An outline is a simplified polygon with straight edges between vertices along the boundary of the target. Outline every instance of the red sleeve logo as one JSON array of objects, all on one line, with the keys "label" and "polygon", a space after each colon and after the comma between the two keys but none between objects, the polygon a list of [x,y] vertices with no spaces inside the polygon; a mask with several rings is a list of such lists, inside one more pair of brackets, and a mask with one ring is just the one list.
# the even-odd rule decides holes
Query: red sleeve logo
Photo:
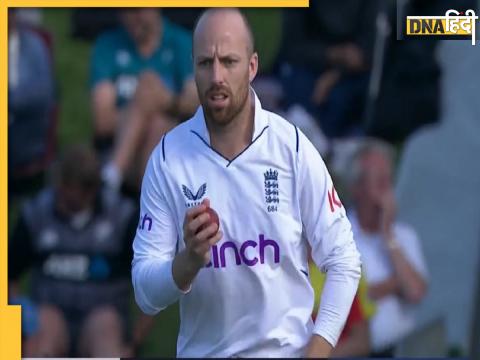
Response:
[{"label": "red sleeve logo", "polygon": [[332,189],[328,191],[328,197],[331,213],[335,212],[335,207],[342,208],[342,204],[338,198],[336,197],[338,196],[336,191],[333,185],[332,184]]}]

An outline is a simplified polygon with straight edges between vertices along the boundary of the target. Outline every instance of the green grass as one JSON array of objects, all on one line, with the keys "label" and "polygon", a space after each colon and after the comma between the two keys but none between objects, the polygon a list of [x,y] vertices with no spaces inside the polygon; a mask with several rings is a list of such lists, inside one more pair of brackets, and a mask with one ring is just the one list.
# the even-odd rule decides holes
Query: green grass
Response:
[{"label": "green grass", "polygon": [[175,357],[176,353],[176,344],[179,326],[179,311],[178,302],[177,304],[172,305],[165,310],[159,313],[156,317],[155,323],[153,328],[140,350],[140,356],[145,357]]},{"label": "green grass", "polygon": [[70,19],[71,9],[44,9],[44,23],[46,28],[53,34],[54,40],[55,67],[60,105],[59,142],[61,147],[72,142],[83,142],[91,139],[92,129],[92,119],[89,101],[88,83],[89,63],[91,44],[87,42],[72,39],[70,35],[71,31]]},{"label": "green grass", "polygon": [[281,46],[281,35],[282,31],[281,27],[282,23],[281,14],[282,9],[276,8],[248,8],[243,10],[251,25],[254,36],[256,48],[259,56],[259,72],[262,73],[272,71]]}]

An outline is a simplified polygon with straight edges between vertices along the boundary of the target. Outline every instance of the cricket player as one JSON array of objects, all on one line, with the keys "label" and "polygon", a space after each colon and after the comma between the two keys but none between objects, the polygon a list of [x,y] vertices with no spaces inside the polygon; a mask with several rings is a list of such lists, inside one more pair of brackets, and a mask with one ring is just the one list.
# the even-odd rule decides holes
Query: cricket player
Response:
[{"label": "cricket player", "polygon": [[[276,114],[264,110],[250,85],[258,70],[258,56],[254,51],[253,35],[244,16],[237,9],[209,9],[201,16],[195,29],[193,41],[193,56],[196,86],[201,104],[193,118],[175,128],[164,136],[152,154],[143,179],[140,220],[133,246],[134,252],[132,275],[137,303],[146,314],[155,314],[179,299],[181,322],[176,351],[179,357],[328,357],[342,330],[356,292],[360,275],[360,258],[353,239],[350,225],[323,161],[313,146],[297,128]],[[311,245],[314,263],[328,275],[315,324],[311,319],[314,296],[309,280],[307,243]],[[211,221],[207,207],[215,209],[220,218],[220,227]]]}]

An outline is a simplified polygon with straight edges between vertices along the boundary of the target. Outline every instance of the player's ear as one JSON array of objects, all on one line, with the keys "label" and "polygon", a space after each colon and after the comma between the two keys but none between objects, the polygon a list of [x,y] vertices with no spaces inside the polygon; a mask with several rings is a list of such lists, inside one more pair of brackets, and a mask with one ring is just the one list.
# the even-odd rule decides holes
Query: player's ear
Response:
[{"label": "player's ear", "polygon": [[258,55],[255,51],[250,57],[249,68],[249,82],[251,83],[254,79],[258,71]]}]

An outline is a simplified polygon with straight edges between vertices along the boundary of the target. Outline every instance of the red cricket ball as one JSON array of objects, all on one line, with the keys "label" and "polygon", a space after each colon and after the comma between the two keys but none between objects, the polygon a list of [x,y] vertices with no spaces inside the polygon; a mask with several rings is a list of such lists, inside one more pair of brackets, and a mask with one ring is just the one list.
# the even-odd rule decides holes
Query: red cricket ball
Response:
[{"label": "red cricket ball", "polygon": [[206,210],[206,214],[207,212],[210,218],[209,221],[199,228],[198,232],[202,231],[202,230],[210,225],[210,224],[215,223],[219,226],[219,217],[216,211],[210,207],[209,206]]}]

